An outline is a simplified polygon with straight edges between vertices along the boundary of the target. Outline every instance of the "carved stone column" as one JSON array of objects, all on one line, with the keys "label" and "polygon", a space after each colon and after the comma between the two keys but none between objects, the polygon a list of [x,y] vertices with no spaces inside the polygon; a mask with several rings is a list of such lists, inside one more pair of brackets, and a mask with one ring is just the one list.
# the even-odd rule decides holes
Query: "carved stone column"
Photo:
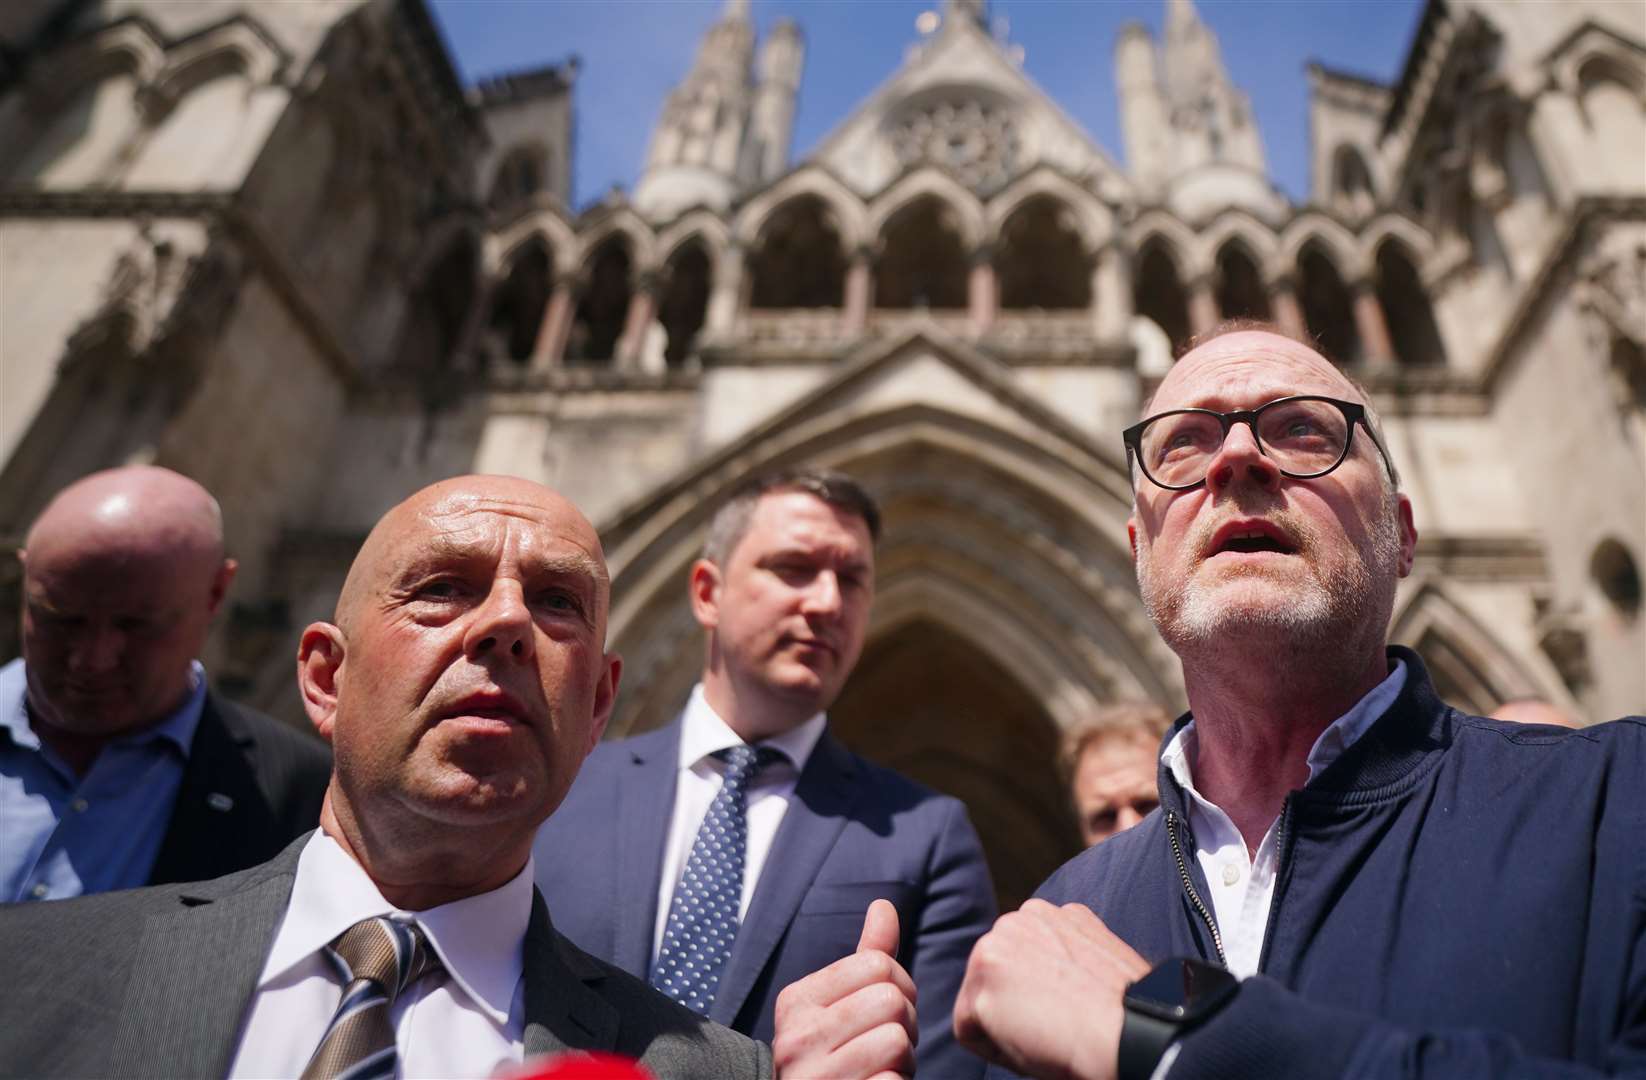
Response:
[{"label": "carved stone column", "polygon": [[1353,286],[1353,309],[1356,328],[1362,344],[1363,362],[1369,368],[1388,367],[1396,360],[1385,317],[1370,278],[1363,277],[1356,280]]},{"label": "carved stone column", "polygon": [[538,332],[530,362],[531,369],[535,371],[545,370],[561,366],[575,312],[576,300],[576,276],[568,274],[556,277]]},{"label": "carved stone column", "polygon": [[656,295],[660,282],[656,271],[642,271],[635,279],[623,330],[616,345],[614,357],[615,367],[621,370],[635,370],[639,365],[641,353],[648,329],[655,318],[657,307]]},{"label": "carved stone column", "polygon": [[719,260],[708,302],[704,328],[705,336],[719,337],[728,334],[732,329],[743,301],[745,272],[744,251],[740,246],[731,245]]},{"label": "carved stone column", "polygon": [[872,252],[866,247],[853,252],[848,265],[844,286],[842,321],[842,334],[850,339],[861,336],[866,329],[868,313],[872,304],[873,279],[872,274]]},{"label": "carved stone column", "polygon": [[994,252],[991,246],[983,246],[971,253],[968,283],[968,310],[972,336],[979,337],[986,333],[995,320],[999,304],[998,281],[992,262]]},{"label": "carved stone column", "polygon": [[1112,240],[1098,253],[1092,274],[1092,327],[1097,340],[1107,342],[1119,342],[1128,339],[1130,321],[1134,313],[1134,303],[1130,280],[1130,251],[1117,240]]},{"label": "carved stone column", "polygon": [[1216,326],[1220,319],[1220,314],[1213,286],[1212,274],[1205,273],[1195,277],[1189,284],[1189,312],[1192,335],[1198,335],[1208,332]]},{"label": "carved stone column", "polygon": [[1305,317],[1297,295],[1295,278],[1288,274],[1271,280],[1268,287],[1270,304],[1277,325],[1287,334],[1301,340],[1307,340],[1309,333]]}]

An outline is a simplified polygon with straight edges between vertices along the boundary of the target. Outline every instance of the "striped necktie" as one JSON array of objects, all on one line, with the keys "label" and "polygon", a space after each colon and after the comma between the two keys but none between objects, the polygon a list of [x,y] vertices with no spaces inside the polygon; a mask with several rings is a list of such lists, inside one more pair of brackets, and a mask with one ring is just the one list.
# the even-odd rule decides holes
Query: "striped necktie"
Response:
[{"label": "striped necktie", "polygon": [[354,924],[333,942],[328,953],[340,968],[346,982],[341,1001],[302,1075],[302,1080],[392,1080],[397,1070],[397,1046],[390,1012],[397,996],[423,975],[441,968],[420,927],[377,916]]},{"label": "striped necktie", "polygon": [[740,745],[715,752],[713,756],[727,763],[722,785],[706,814],[673,895],[661,945],[650,979],[652,986],[702,1015],[708,1013],[740,925],[738,914],[743,886],[747,836],[747,787],[761,768],[787,757],[778,749]]}]

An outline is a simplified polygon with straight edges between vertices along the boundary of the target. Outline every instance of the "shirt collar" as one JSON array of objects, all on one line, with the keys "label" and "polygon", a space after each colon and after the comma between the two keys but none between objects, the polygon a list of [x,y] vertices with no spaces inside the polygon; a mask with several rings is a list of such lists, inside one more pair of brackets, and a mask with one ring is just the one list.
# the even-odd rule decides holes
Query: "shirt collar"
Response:
[{"label": "shirt collar", "polygon": [[519,874],[495,890],[419,912],[405,912],[386,901],[367,873],[333,838],[318,830],[302,851],[289,904],[259,981],[260,990],[329,944],[346,929],[362,919],[388,915],[421,925],[450,977],[496,1025],[506,1026],[516,988],[523,974],[524,941],[532,907],[534,870],[531,858]]},{"label": "shirt collar", "polygon": [[[1397,657],[1388,676],[1319,735],[1310,750],[1306,760],[1309,772],[1307,783],[1311,782],[1358,740],[1392,704],[1403,688],[1407,677],[1407,666]],[[1191,719],[1168,743],[1161,755],[1161,760],[1181,787],[1198,802],[1205,801],[1194,787],[1190,763],[1197,749],[1195,721]]]},{"label": "shirt collar", "polygon": [[[693,689],[684,712],[680,750],[680,767],[688,769],[717,751],[745,744],[744,740],[733,731],[708,703],[700,682]],[[785,732],[760,740],[758,744],[776,749],[782,752],[797,772],[802,770],[823,733],[826,723],[826,713],[819,712],[801,724]]]},{"label": "shirt collar", "polygon": [[[172,744],[186,759],[202,714],[207,688],[204,669],[198,659],[190,663],[188,691],[183,701],[157,724],[112,741],[110,745],[136,745],[162,738]],[[43,747],[28,718],[26,668],[22,659],[18,657],[0,669],[0,728],[6,731],[15,745],[37,751]]]}]

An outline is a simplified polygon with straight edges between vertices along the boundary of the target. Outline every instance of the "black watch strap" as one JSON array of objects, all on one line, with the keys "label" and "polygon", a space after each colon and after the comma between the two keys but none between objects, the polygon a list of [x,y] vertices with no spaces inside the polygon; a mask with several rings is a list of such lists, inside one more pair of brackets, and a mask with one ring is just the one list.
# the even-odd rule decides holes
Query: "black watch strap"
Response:
[{"label": "black watch strap", "polygon": [[1149,1080],[1171,1043],[1183,1031],[1180,1024],[1159,1019],[1129,1008],[1124,1011],[1123,1027],[1119,1038],[1117,1080]]}]

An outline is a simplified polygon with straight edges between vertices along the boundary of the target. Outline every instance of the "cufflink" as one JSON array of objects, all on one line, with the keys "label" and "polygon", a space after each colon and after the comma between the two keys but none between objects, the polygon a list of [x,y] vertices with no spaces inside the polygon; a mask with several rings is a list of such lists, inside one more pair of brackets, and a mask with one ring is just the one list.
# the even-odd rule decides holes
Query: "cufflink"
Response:
[{"label": "cufflink", "polygon": [[227,812],[233,809],[234,801],[232,797],[219,791],[207,794],[206,803],[211,809],[221,812]]}]

